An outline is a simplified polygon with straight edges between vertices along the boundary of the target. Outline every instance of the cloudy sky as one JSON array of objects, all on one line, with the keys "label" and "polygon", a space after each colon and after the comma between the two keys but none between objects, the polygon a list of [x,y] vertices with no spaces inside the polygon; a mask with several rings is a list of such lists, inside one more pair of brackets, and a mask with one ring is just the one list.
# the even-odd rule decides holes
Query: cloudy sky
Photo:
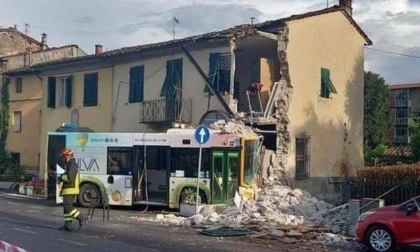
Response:
[{"label": "cloudy sky", "polygon": [[[250,23],[250,17],[255,17],[255,23],[320,9],[337,4],[339,0],[169,0],[25,0],[1,0],[0,17],[0,26],[5,27],[17,25],[18,29],[39,40],[43,32],[48,34],[49,47],[76,44],[89,54],[93,53],[95,44],[102,44],[106,50],[173,39],[174,15],[179,21],[175,28],[176,38],[218,30],[245,23]],[[353,0],[353,17],[373,41],[373,45],[365,50],[365,69],[378,73],[390,84],[420,82],[420,0]]]}]

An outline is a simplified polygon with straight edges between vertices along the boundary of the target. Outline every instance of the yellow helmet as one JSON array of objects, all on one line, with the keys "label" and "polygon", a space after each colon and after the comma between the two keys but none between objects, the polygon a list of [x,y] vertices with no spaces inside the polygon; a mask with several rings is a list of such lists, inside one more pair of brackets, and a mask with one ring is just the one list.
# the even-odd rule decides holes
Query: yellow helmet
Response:
[{"label": "yellow helmet", "polygon": [[66,148],[64,149],[60,152],[60,155],[63,157],[72,157],[74,153],[71,149]]}]

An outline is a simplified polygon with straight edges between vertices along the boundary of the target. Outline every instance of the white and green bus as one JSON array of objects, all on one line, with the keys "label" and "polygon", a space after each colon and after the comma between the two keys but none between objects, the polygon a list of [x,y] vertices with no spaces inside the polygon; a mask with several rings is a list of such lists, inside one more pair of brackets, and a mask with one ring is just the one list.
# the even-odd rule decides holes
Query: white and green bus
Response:
[{"label": "white and green bus", "polygon": [[[106,197],[110,205],[130,206],[136,204],[161,205],[170,208],[179,208],[180,203],[191,203],[195,202],[198,174],[199,145],[194,139],[194,129],[171,129],[166,133],[101,133],[79,132],[48,132],[48,142],[46,164],[46,176],[48,180],[47,195],[57,195],[59,190],[55,188],[55,177],[51,175],[62,169],[59,153],[64,148],[72,148],[81,173],[80,184],[80,193],[76,199],[83,207],[88,207],[93,197]],[[257,174],[260,161],[262,137],[254,134],[244,135],[223,134],[217,131],[211,131],[210,141],[202,145],[202,160],[200,176],[199,201],[207,204],[222,203],[234,197],[236,192],[245,197],[253,197]]]}]

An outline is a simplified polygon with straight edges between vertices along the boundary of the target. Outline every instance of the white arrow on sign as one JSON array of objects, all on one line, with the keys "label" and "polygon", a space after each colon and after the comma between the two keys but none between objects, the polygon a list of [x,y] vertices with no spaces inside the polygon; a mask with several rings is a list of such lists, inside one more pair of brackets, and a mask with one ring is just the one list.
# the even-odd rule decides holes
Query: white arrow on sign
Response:
[{"label": "white arrow on sign", "polygon": [[204,142],[204,138],[206,135],[206,133],[204,128],[202,128],[199,133],[200,137],[200,143],[203,143]]}]

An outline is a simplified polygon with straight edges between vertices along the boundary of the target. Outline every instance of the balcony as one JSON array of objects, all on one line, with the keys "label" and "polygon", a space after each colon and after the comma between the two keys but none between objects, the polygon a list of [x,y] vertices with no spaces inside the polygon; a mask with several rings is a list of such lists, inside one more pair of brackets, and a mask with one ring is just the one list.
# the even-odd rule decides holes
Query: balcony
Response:
[{"label": "balcony", "polygon": [[191,122],[192,112],[192,99],[178,99],[169,100],[165,99],[144,101],[140,103],[140,123],[169,123],[174,122],[187,123]]}]

